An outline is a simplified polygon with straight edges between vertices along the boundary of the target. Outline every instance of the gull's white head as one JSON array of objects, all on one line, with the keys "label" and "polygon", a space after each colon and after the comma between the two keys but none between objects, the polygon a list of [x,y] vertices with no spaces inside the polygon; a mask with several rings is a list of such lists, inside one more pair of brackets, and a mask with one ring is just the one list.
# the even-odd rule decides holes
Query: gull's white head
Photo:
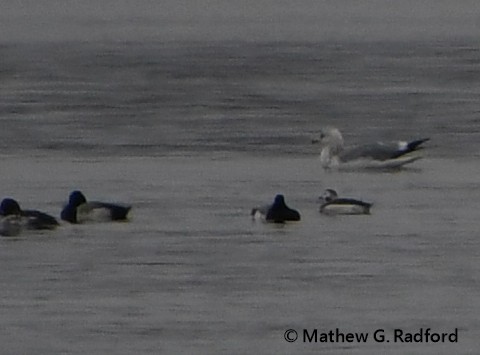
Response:
[{"label": "gull's white head", "polygon": [[322,147],[320,158],[322,166],[325,168],[333,167],[339,165],[339,159],[338,155],[342,152],[344,145],[342,136],[340,132],[337,128],[330,127],[325,129],[320,132],[320,143]]},{"label": "gull's white head", "polygon": [[320,143],[324,146],[329,145],[327,146],[334,147],[343,148],[343,138],[341,132],[336,128],[332,127],[328,127],[320,131]]}]

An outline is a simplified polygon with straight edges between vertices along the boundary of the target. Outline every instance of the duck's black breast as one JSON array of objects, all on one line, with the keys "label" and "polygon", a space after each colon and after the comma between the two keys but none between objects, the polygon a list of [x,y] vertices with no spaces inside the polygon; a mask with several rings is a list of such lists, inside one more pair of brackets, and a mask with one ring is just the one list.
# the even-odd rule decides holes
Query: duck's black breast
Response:
[{"label": "duck's black breast", "polygon": [[76,207],[73,206],[69,204],[65,206],[61,212],[61,219],[68,222],[73,223],[77,223],[77,212]]}]

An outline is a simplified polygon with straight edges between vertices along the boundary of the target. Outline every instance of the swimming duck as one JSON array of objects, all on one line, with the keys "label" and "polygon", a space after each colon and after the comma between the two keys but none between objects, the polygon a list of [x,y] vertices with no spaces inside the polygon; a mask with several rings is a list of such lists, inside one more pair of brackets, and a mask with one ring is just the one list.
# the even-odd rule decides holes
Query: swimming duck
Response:
[{"label": "swimming duck", "polygon": [[251,214],[252,218],[263,218],[266,222],[279,223],[284,223],[288,221],[300,221],[301,218],[299,212],[295,210],[288,207],[285,202],[284,196],[280,194],[275,197],[273,204],[268,205],[252,209]]},{"label": "swimming duck", "polygon": [[424,138],[410,141],[374,142],[357,146],[345,147],[342,135],[337,128],[328,128],[321,131],[319,140],[313,140],[314,143],[319,142],[322,146],[320,158],[322,167],[325,169],[332,168],[347,169],[392,169],[399,168],[405,165],[414,162],[422,157],[417,154],[411,154],[423,148],[422,144],[430,139]]},{"label": "swimming duck", "polygon": [[373,203],[369,203],[362,201],[350,198],[339,198],[337,192],[332,189],[327,189],[324,193],[319,199],[323,202],[320,208],[320,212],[326,214],[346,214],[353,215],[366,214],[370,214],[370,209]]},{"label": "swimming duck", "polygon": [[85,197],[81,191],[75,190],[69,196],[69,202],[63,209],[61,213],[61,219],[74,224],[92,221],[123,221],[127,219],[127,216],[132,206],[118,204],[94,201],[87,201]]},{"label": "swimming duck", "polygon": [[55,217],[37,210],[22,210],[18,202],[11,198],[4,198],[0,205],[0,215],[2,218],[0,230],[0,235],[11,236],[18,235],[22,228],[33,230],[48,230],[55,229],[59,224]]}]

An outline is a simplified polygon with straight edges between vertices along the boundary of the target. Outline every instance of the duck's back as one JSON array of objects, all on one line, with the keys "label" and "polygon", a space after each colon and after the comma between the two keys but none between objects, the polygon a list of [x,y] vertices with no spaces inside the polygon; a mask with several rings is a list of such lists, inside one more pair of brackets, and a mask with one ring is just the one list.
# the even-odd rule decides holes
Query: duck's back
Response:
[{"label": "duck's back", "polygon": [[21,215],[27,218],[27,227],[34,229],[52,229],[56,228],[59,224],[55,217],[43,212],[36,210],[23,210]]}]

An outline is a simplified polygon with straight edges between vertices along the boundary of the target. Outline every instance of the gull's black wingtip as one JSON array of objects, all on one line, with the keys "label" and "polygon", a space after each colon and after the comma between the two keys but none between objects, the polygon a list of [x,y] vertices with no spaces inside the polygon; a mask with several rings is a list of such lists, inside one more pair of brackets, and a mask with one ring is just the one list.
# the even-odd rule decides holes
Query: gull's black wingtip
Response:
[{"label": "gull's black wingtip", "polygon": [[422,148],[424,147],[420,147],[422,144],[430,140],[429,136],[428,138],[424,138],[412,141],[408,143],[408,150],[411,151]]}]

